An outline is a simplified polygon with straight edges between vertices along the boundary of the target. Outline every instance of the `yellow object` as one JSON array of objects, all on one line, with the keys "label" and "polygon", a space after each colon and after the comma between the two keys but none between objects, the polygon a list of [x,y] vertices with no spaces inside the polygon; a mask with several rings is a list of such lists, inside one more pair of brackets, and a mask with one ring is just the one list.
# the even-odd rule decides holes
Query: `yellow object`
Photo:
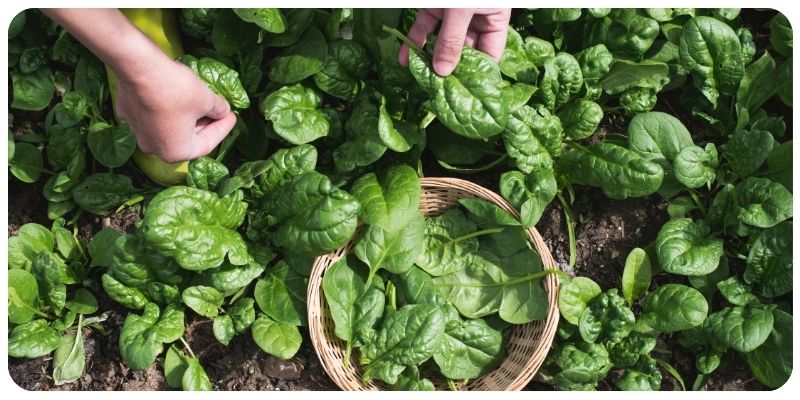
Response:
[{"label": "yellow object", "polygon": [[[183,54],[183,50],[176,18],[172,10],[158,9],[131,9],[120,10],[134,25],[152,40],[170,57],[174,59]],[[152,154],[147,154],[138,149],[132,157],[137,165],[152,179],[162,185],[169,186],[184,184],[188,173],[188,162],[172,163],[166,163],[157,156]],[[116,99],[118,82],[116,75],[111,70],[107,69],[110,91],[113,103]],[[117,115],[117,121],[121,120]]]}]

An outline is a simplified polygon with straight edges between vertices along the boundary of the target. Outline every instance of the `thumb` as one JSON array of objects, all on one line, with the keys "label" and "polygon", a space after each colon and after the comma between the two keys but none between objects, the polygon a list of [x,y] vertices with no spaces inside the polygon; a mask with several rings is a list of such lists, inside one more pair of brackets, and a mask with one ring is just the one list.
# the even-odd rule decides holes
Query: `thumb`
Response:
[{"label": "thumb", "polygon": [[233,128],[237,120],[236,115],[230,111],[214,120],[202,122],[209,122],[204,125],[198,121],[198,127],[194,134],[193,138],[192,159],[200,157],[210,153],[227,135]]},{"label": "thumb", "polygon": [[220,119],[224,117],[231,112],[230,104],[222,97],[208,90],[208,97],[206,100],[206,106],[204,116],[213,119]]}]

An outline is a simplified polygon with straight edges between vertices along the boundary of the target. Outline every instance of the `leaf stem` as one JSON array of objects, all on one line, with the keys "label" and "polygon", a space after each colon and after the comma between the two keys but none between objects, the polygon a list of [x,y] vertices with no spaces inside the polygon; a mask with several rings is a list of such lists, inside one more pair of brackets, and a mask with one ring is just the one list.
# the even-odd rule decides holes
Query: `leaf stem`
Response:
[{"label": "leaf stem", "polygon": [[396,29],[383,25],[383,30],[388,33],[397,38],[411,49],[420,54],[420,56],[424,54],[423,50],[412,41],[406,36]]},{"label": "leaf stem", "polygon": [[699,211],[700,211],[704,218],[707,218],[707,212],[701,201],[698,194],[695,190],[691,189],[688,189],[689,194],[696,206],[697,206]]},{"label": "leaf stem", "polygon": [[197,357],[186,340],[181,335],[180,340],[188,351],[190,353],[191,357],[196,359]]},{"label": "leaf stem", "polygon": [[568,265],[570,268],[574,268],[576,263],[576,257],[577,253],[575,233],[574,220],[572,211],[562,193],[558,191],[556,195],[562,207],[564,214],[568,237],[569,245],[569,260]]}]

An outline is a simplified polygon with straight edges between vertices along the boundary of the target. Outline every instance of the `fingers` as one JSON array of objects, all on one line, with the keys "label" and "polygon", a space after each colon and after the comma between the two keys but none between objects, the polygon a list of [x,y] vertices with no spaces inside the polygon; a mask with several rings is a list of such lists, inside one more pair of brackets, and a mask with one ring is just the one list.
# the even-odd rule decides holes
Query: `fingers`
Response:
[{"label": "fingers", "polygon": [[477,42],[478,42],[480,34],[477,30],[470,28],[467,33],[465,40],[465,45],[470,47],[475,48]]},{"label": "fingers", "polygon": [[482,33],[478,39],[476,49],[485,52],[497,60],[500,60],[504,51],[507,38],[507,30],[502,31],[486,32]]},{"label": "fingers", "polygon": [[[409,30],[408,35],[409,39],[419,46],[421,47],[425,44],[427,35],[435,30],[439,20],[439,18],[434,15],[427,9],[420,9],[412,26]],[[401,47],[398,57],[398,62],[403,66],[407,66],[409,49],[407,45],[403,44]]]},{"label": "fingers", "polygon": [[454,69],[460,58],[461,52],[464,45],[468,30],[474,11],[470,9],[449,9],[444,12],[441,28],[439,32],[434,50],[433,61],[433,68],[436,73],[442,76],[449,75]]},{"label": "fingers", "polygon": [[220,118],[212,120],[208,119],[200,119],[197,124],[198,128],[194,134],[193,144],[189,158],[194,159],[209,154],[227,135],[233,128],[236,122],[236,116],[230,111]]},{"label": "fingers", "polygon": [[228,102],[220,96],[208,90],[209,95],[207,101],[207,109],[204,116],[213,119],[220,119],[224,117],[231,112],[230,106]]}]

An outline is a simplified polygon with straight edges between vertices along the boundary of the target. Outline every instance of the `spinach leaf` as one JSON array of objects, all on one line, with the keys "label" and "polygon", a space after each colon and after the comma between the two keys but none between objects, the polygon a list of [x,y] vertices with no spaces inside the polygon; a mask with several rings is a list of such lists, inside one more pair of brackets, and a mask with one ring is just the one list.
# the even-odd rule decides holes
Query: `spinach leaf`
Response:
[{"label": "spinach leaf", "polygon": [[553,57],[547,58],[544,63],[544,73],[540,82],[538,96],[543,100],[543,104],[551,111],[556,109],[567,103],[571,97],[579,91],[583,86],[583,79],[581,67],[575,57],[568,53],[560,52]]},{"label": "spinach leaf", "polygon": [[162,314],[157,305],[150,302],[144,307],[143,315],[128,314],[121,330],[119,339],[120,353],[124,362],[131,368],[135,370],[143,370],[149,367],[155,359],[163,350],[163,344],[172,342],[179,339],[184,334],[184,314],[182,310],[173,306],[167,306]]},{"label": "spinach leaf", "polygon": [[76,313],[87,315],[92,314],[98,310],[98,303],[96,298],[91,292],[84,288],[80,288],[75,291],[72,299],[65,303],[66,308]]},{"label": "spinach leaf", "polygon": [[435,276],[442,276],[463,269],[469,261],[470,255],[478,249],[478,242],[475,236],[477,229],[476,224],[470,220],[458,209],[452,209],[441,215],[425,220],[425,235],[423,245],[415,264],[428,273]]},{"label": "spinach leaf", "polygon": [[212,390],[212,386],[208,377],[198,359],[193,357],[186,359],[187,367],[181,379],[181,386],[183,390],[194,391],[208,391]]},{"label": "spinach leaf", "polygon": [[62,276],[66,270],[66,266],[63,261],[54,254],[50,252],[42,252],[37,255],[32,264],[31,271],[37,280],[39,292],[39,298],[44,300],[54,311],[59,312],[64,308],[66,300],[66,287],[65,282],[62,282]]},{"label": "spinach leaf", "polygon": [[294,44],[309,27],[313,22],[315,11],[310,8],[298,8],[296,9],[280,10],[284,16],[286,21],[285,25],[286,29],[282,32],[268,33],[264,34],[264,42],[267,46],[284,47]]},{"label": "spinach leaf", "polygon": [[208,88],[228,101],[233,108],[246,109],[250,107],[250,100],[239,78],[239,73],[218,60],[206,57],[198,59],[190,55],[184,55],[180,57],[180,61],[186,65],[201,78]]},{"label": "spinach leaf", "polygon": [[282,359],[290,359],[296,354],[300,347],[302,338],[297,327],[274,321],[261,313],[252,324],[251,328],[251,332],[253,339],[259,347],[267,353]]},{"label": "spinach leaf", "polygon": [[214,191],[221,182],[229,176],[229,171],[227,167],[220,162],[209,157],[200,157],[189,162],[187,178],[187,185],[199,189],[210,191]]},{"label": "spinach leaf", "polygon": [[8,241],[8,262],[9,269],[21,269],[30,270],[34,260],[39,253],[53,251],[55,240],[50,230],[39,224],[33,223],[28,223],[21,226],[17,236],[10,237]]},{"label": "spinach leaf", "polygon": [[758,300],[756,296],[751,292],[749,287],[741,282],[735,275],[717,283],[717,287],[724,298],[730,303],[735,305],[744,306],[749,303]]},{"label": "spinach leaf", "polygon": [[283,33],[286,29],[287,21],[280,9],[274,8],[236,8],[232,11],[244,21],[254,23],[262,29],[268,32],[278,34]]},{"label": "spinach leaf", "polygon": [[652,274],[652,268],[649,258],[644,250],[640,248],[634,248],[628,255],[626,259],[622,277],[622,293],[629,306],[632,306],[633,302],[644,295],[650,285]]},{"label": "spinach leaf", "polygon": [[72,195],[75,202],[83,209],[97,215],[103,215],[108,213],[126,201],[137,192],[128,176],[110,173],[96,173],[89,176],[74,188]]},{"label": "spinach leaf", "polygon": [[764,344],[747,353],[742,354],[756,378],[762,383],[773,388],[778,388],[788,381],[792,370],[792,327],[793,318],[791,314],[778,310],[773,310],[772,313],[774,318],[773,329]]},{"label": "spinach leaf", "polygon": [[374,340],[370,342],[363,348],[361,361],[364,366],[363,380],[367,380],[377,378],[389,384],[396,383],[401,373],[410,365],[417,365],[429,359],[439,347],[445,329],[445,325],[442,313],[438,306],[428,305],[407,305],[387,316],[381,329],[377,332]]},{"label": "spinach leaf", "polygon": [[431,381],[420,377],[419,369],[415,366],[408,366],[398,378],[397,382],[389,388],[393,390],[404,391],[435,391],[435,387]]},{"label": "spinach leaf", "polygon": [[43,168],[43,163],[41,151],[31,144],[27,143],[16,143],[13,158],[9,159],[9,170],[19,180],[26,183],[32,183],[37,181],[41,175]]},{"label": "spinach leaf", "polygon": [[39,294],[38,284],[36,278],[29,271],[22,269],[10,269],[8,272],[8,321],[13,324],[23,324],[31,320],[36,310],[36,305]]},{"label": "spinach leaf", "polygon": [[402,273],[412,267],[419,255],[420,248],[424,245],[426,227],[424,217],[415,204],[414,213],[409,221],[403,226],[396,230],[398,225],[394,226],[392,230],[388,230],[376,225],[369,225],[357,242],[353,250],[356,256],[370,267],[370,275],[374,275],[378,269],[382,268],[394,273]]},{"label": "spinach leaf", "polygon": [[60,346],[61,339],[57,331],[50,326],[45,319],[35,319],[23,324],[15,326],[9,333],[8,342],[8,356],[18,358],[38,358],[46,355]]},{"label": "spinach leaf", "polygon": [[224,295],[212,287],[202,286],[190,286],[183,290],[181,297],[184,303],[198,314],[207,317],[212,318],[217,316],[220,308],[224,300]]},{"label": "spinach leaf", "polygon": [[278,228],[273,238],[275,244],[298,253],[310,255],[319,255],[335,250],[347,242],[355,231],[360,205],[356,199],[345,191],[335,188],[327,176],[314,172],[308,172],[299,176],[283,187],[269,207],[276,220]]},{"label": "spinach leaf", "polygon": [[305,326],[307,321],[306,310],[306,293],[307,279],[289,266],[287,262],[282,260],[268,270],[266,278],[258,281],[255,287],[254,296],[259,308],[273,320],[289,325],[300,326]]},{"label": "spinach leaf", "polygon": [[300,83],[290,86],[284,86],[266,96],[260,104],[260,109],[265,119],[272,122],[276,133],[285,140],[295,145],[304,144],[329,134],[330,130],[330,123],[320,108],[321,98],[313,89],[304,87]]},{"label": "spinach leaf", "polygon": [[[244,265],[251,259],[241,235],[235,231],[243,222],[247,205],[241,201],[242,197],[241,191],[230,196],[220,197],[213,193],[184,186],[175,186],[159,192],[151,201],[144,216],[142,230],[144,236],[150,244],[164,254],[173,257],[182,268],[198,271],[218,267],[227,259],[232,265]],[[197,247],[205,250],[200,253],[196,252]]]},{"label": "spinach leaf", "polygon": [[582,342],[575,344],[568,344],[564,346],[555,358],[555,363],[562,370],[554,376],[554,381],[560,390],[589,390],[595,388],[598,382],[605,377],[612,366],[609,359],[609,353],[603,345],[594,343]]},{"label": "spinach leaf", "polygon": [[502,80],[499,65],[486,54],[468,47],[462,51],[461,58],[452,74],[442,78],[434,72],[429,60],[415,51],[409,53],[409,70],[423,89],[433,95],[432,105],[433,111],[441,122],[454,132],[469,138],[478,139],[486,139],[501,133],[508,119],[508,104],[505,100],[510,93],[502,90]]},{"label": "spinach leaf", "polygon": [[747,259],[747,266],[743,277],[745,282],[754,285],[754,291],[762,297],[777,297],[791,292],[793,271],[792,256],[792,232],[793,226],[791,221],[785,221],[772,228],[762,231],[756,238],[750,249]]},{"label": "spinach leaf", "polygon": [[370,68],[369,58],[366,49],[356,41],[348,40],[338,40],[329,44],[327,55],[322,69],[313,76],[315,84],[324,92],[332,96],[345,100],[354,100],[362,88]]},{"label": "spinach leaf", "polygon": [[595,298],[601,294],[601,289],[594,281],[588,278],[577,276],[562,283],[559,289],[559,293],[558,304],[560,312],[566,321],[574,325],[578,325],[582,314],[590,302]]},{"label": "spinach leaf", "polygon": [[716,148],[713,143],[708,143],[704,149],[693,145],[683,148],[674,160],[674,173],[678,182],[689,188],[697,188],[705,185],[709,185],[715,180],[715,168],[718,162],[718,156]]},{"label": "spinach leaf", "polygon": [[790,23],[787,17],[779,11],[769,23],[770,33],[770,42],[773,48],[780,54],[786,57],[792,57],[793,41],[793,31]]},{"label": "spinach leaf", "polygon": [[662,194],[669,195],[677,193],[678,187],[673,166],[682,149],[693,146],[693,141],[686,127],[676,118],[668,114],[660,112],[648,112],[639,114],[632,118],[628,128],[628,140],[629,148],[645,158],[658,164],[665,171],[664,180],[660,190]]},{"label": "spinach leaf", "polygon": [[580,140],[592,136],[597,129],[604,115],[602,108],[596,103],[589,100],[581,99],[575,102],[567,104],[559,113],[559,117],[565,133],[566,137],[571,140]]},{"label": "spinach leaf", "polygon": [[787,219],[792,217],[792,194],[784,186],[765,178],[748,177],[734,187],[733,196],[736,201],[736,209],[738,216],[738,220],[745,224],[761,228],[769,228]]},{"label": "spinach leaf", "polygon": [[518,226],[521,224],[516,219],[507,212],[495,204],[486,200],[466,198],[459,198],[458,203],[467,210],[470,219],[476,222],[479,227],[493,227],[498,225],[507,226]]},{"label": "spinach leaf", "polygon": [[277,55],[273,58],[267,74],[270,80],[284,85],[298,82],[315,74],[321,70],[325,62],[328,50],[328,46],[321,32],[313,27],[309,27],[297,42],[285,48]]},{"label": "spinach leaf", "polygon": [[731,170],[740,177],[744,177],[748,176],[757,170],[767,159],[770,151],[774,145],[774,140],[772,135],[768,131],[758,130],[745,131],[743,130],[737,130],[722,148],[723,156],[730,161]]},{"label": "spinach leaf", "polygon": [[654,337],[646,336],[637,332],[633,332],[618,343],[611,343],[605,344],[610,354],[610,359],[616,367],[630,367],[635,365],[639,361],[642,356],[647,356],[655,347],[658,340]]},{"label": "spinach leaf", "polygon": [[73,382],[77,380],[82,376],[86,360],[82,328],[82,317],[81,315],[75,334],[66,334],[61,337],[59,346],[55,350],[53,357],[53,378],[56,385]]},{"label": "spinach leaf", "polygon": [[639,197],[654,193],[661,185],[664,178],[664,171],[659,165],[643,158],[636,153],[623,147],[614,144],[601,142],[586,146],[573,145],[574,149],[563,154],[557,162],[557,167],[570,182],[600,187],[607,196],[613,199],[624,199],[628,197]]},{"label": "spinach leaf", "polygon": [[212,331],[215,338],[221,343],[226,346],[227,346],[234,336],[236,332],[235,331],[232,318],[228,315],[224,314],[213,317]]},{"label": "spinach leaf", "polygon": [[104,274],[101,279],[103,287],[108,296],[116,302],[126,307],[137,310],[144,308],[148,303],[148,298],[139,290],[125,285],[117,280],[109,274]]},{"label": "spinach leaf", "polygon": [[716,106],[720,95],[735,95],[740,82],[744,75],[744,67],[741,55],[741,45],[737,36],[733,29],[725,23],[711,17],[703,16],[696,16],[689,20],[683,27],[679,42],[680,61],[682,66],[691,73],[694,85],[712,105]]},{"label": "spinach leaf", "polygon": [[775,62],[768,52],[764,52],[764,54],[756,61],[746,66],[742,80],[736,93],[736,100],[738,105],[747,109],[749,114],[752,115],[770,98],[776,94],[779,82],[775,77],[776,71],[776,67]]},{"label": "spinach leaf", "polygon": [[710,228],[705,221],[693,221],[687,218],[682,218],[669,221],[662,227],[656,238],[655,249],[659,263],[664,271],[675,274],[692,276],[697,275],[705,275],[714,271],[719,264],[719,260],[723,253],[723,241],[710,236]]},{"label": "spinach leaf", "polygon": [[505,355],[502,332],[493,328],[481,319],[472,319],[464,320],[458,319],[446,322],[439,349],[433,353],[433,358],[444,376],[450,379],[471,379],[476,378],[498,364]]},{"label": "spinach leaf", "polygon": [[742,306],[727,307],[708,316],[710,328],[717,339],[738,351],[745,353],[755,350],[767,340],[773,328],[774,320],[772,306],[765,306],[755,302]]},{"label": "spinach leaf", "polygon": [[676,332],[700,326],[706,318],[709,306],[702,294],[697,290],[681,284],[667,284],[659,287],[645,297],[642,318],[650,327],[660,332]]},{"label": "spinach leaf", "polygon": [[593,298],[582,313],[578,325],[579,331],[584,341],[591,343],[603,342],[618,343],[623,339],[632,331],[635,322],[635,318],[632,311],[624,304],[624,299],[617,294],[617,289],[611,289],[606,292],[599,295]]},{"label": "spinach leaf", "polygon": [[658,391],[661,387],[662,376],[655,360],[648,356],[642,356],[636,364],[626,369],[624,373],[619,379],[615,381],[615,385],[622,390],[627,391]]},{"label": "spinach leaf", "polygon": [[13,84],[13,98],[10,107],[16,109],[23,110],[36,111],[44,109],[50,102],[53,97],[55,88],[53,75],[51,69],[47,66],[43,66],[30,73],[24,73],[14,70],[10,71],[12,86]]},{"label": "spinach leaf", "polygon": [[103,122],[98,122],[90,126],[87,137],[87,144],[94,157],[102,164],[111,168],[116,168],[125,164],[135,151],[137,143],[135,136],[127,124],[123,124],[116,127]]},{"label": "spinach leaf", "polygon": [[362,207],[359,216],[364,223],[371,225],[376,225],[390,232],[396,231],[406,226],[418,213],[419,202],[421,189],[417,175],[413,168],[405,165],[390,167],[386,172],[379,175],[372,173],[365,174],[355,181],[351,189],[353,196],[358,200]]}]

